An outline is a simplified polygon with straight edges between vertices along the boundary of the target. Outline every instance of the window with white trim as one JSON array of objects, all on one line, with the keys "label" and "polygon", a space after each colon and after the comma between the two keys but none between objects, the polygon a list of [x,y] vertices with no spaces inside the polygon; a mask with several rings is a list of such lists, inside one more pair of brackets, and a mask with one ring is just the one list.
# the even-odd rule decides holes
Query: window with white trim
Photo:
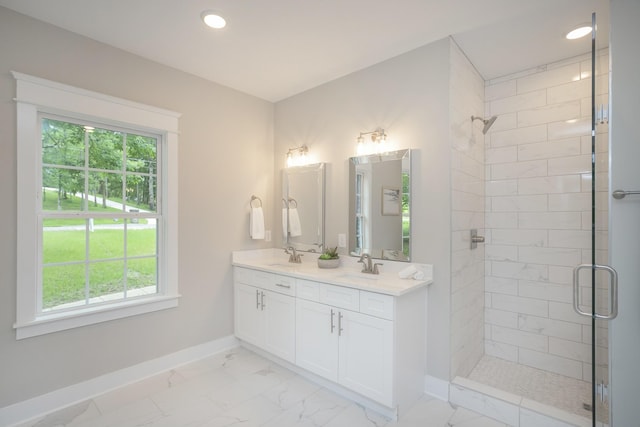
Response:
[{"label": "window with white trim", "polygon": [[38,211],[38,229],[42,238],[38,268],[41,273],[39,287],[41,291],[39,313],[74,310],[83,306],[102,305],[157,293],[157,264],[160,256],[156,242],[162,242],[161,228],[157,227],[158,220],[162,221],[162,211],[156,209],[157,177],[163,174],[157,167],[162,137],[122,128],[109,127],[88,121],[80,121],[48,115],[41,115],[41,205]]},{"label": "window with white trim", "polygon": [[173,307],[177,305],[177,148],[177,113],[124,100],[13,72],[17,82],[18,188],[18,266],[16,335],[18,339]]}]

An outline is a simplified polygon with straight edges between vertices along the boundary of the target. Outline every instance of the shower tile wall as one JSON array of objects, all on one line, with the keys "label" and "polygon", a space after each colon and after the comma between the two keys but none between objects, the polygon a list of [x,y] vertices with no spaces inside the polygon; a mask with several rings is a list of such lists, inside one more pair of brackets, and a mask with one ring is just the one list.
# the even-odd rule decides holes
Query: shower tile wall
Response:
[{"label": "shower tile wall", "polygon": [[[486,354],[579,379],[590,380],[590,320],[574,313],[572,306],[572,268],[581,263],[590,263],[591,233],[591,174],[590,101],[591,69],[590,54],[489,81],[485,84],[485,116],[499,116],[486,139],[486,177],[485,350]],[[598,128],[598,149],[602,163],[607,161],[607,130],[604,124]],[[606,88],[608,59],[606,51],[600,53],[603,70],[597,77],[599,87]],[[606,206],[606,162],[598,166],[605,173],[600,181],[599,205]],[[599,240],[606,243],[606,212],[598,212]],[[607,93],[600,93],[600,99],[606,99]],[[606,257],[606,246],[599,255]]]},{"label": "shower tile wall", "polygon": [[476,250],[470,250],[470,229],[477,228],[481,236],[484,232],[484,136],[481,131],[483,125],[478,121],[472,124],[470,119],[472,115],[481,116],[484,108],[484,81],[458,47],[452,41],[450,60],[450,119],[452,206],[451,312],[451,378],[467,375],[480,359],[484,351],[483,325],[484,307],[483,295],[484,281],[484,246],[480,244]]}]

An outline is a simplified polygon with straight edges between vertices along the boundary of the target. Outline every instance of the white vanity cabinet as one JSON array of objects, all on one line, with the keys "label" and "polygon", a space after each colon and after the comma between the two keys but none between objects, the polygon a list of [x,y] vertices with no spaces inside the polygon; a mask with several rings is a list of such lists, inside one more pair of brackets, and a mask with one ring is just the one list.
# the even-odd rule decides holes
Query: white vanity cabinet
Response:
[{"label": "white vanity cabinet", "polygon": [[393,339],[393,322],[371,316],[345,310],[340,310],[342,331],[340,337],[338,350],[339,362],[339,375],[338,382],[342,385],[389,407],[394,406],[393,369],[394,344]]},{"label": "white vanity cabinet", "polygon": [[238,338],[307,372],[335,383],[336,390],[342,389],[354,399],[394,417],[403,409],[414,403],[424,393],[424,371],[426,355],[426,288],[423,281],[421,286],[411,286],[411,282],[393,282],[393,278],[360,278],[360,284],[343,283],[331,276],[310,273],[292,272],[272,273],[260,268],[254,269],[236,265],[234,269],[235,307],[235,334]]},{"label": "white vanity cabinet", "polygon": [[263,319],[264,313],[261,306],[261,290],[255,287],[236,282],[234,286],[235,309],[234,313],[235,327],[235,335],[239,338],[256,345],[262,345],[264,341],[265,331]]},{"label": "white vanity cabinet", "polygon": [[235,335],[239,338],[259,347],[289,362],[295,363],[295,280],[289,277],[246,269],[236,268],[234,272],[235,320]]},{"label": "white vanity cabinet", "polygon": [[304,300],[298,300],[296,304],[296,361],[297,365],[334,382],[338,382],[338,364],[337,349],[339,336],[336,326],[336,318],[337,310],[330,306]]},{"label": "white vanity cabinet", "polygon": [[[343,294],[344,298],[338,299],[328,298],[334,302],[339,302],[342,307],[304,299],[300,294],[296,302],[296,364],[316,374],[336,382],[377,402],[389,407],[393,407],[393,321],[364,314],[343,307],[356,308],[360,306],[359,296],[363,291],[307,281],[299,281],[302,295],[306,294],[309,288],[318,287],[318,300],[326,300],[328,295]],[[380,296],[388,298],[388,303],[393,305],[393,296]]]}]

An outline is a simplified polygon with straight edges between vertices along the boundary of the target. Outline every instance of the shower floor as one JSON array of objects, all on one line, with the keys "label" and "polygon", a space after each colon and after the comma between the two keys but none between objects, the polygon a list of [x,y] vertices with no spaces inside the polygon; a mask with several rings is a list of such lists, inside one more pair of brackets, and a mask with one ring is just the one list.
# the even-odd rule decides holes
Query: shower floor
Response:
[{"label": "shower floor", "polygon": [[584,403],[591,403],[591,390],[590,383],[541,370],[490,356],[483,356],[468,377],[471,380],[557,408],[587,418],[591,418],[591,412],[583,408]]}]

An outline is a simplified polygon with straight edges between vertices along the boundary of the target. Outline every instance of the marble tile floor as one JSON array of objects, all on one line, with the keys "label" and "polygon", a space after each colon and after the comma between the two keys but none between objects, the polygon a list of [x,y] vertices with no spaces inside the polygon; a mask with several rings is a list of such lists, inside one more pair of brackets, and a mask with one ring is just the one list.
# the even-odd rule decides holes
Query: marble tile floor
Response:
[{"label": "marble tile floor", "polygon": [[198,426],[209,427],[242,426],[287,427],[292,426],[319,427],[507,427],[504,424],[432,397],[424,396],[397,421],[390,420],[313,383],[298,375],[242,347],[238,348],[189,364],[101,395],[23,424],[19,427],[49,427],[66,426],[107,427],[150,426],[157,427]]}]

